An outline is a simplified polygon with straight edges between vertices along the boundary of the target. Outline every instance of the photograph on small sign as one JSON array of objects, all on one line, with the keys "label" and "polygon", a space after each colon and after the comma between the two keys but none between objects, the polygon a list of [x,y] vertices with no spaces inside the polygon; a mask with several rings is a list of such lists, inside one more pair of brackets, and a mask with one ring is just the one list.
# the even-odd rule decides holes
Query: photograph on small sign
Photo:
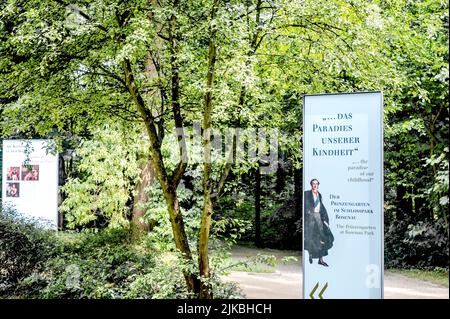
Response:
[{"label": "photograph on small sign", "polygon": [[19,180],[20,178],[20,167],[18,167],[12,166],[14,167],[9,167],[7,171],[7,180],[11,181],[12,180]]},{"label": "photograph on small sign", "polygon": [[38,181],[39,179],[39,165],[33,165],[31,166],[22,166],[22,180],[27,181]]},{"label": "photograph on small sign", "polygon": [[7,183],[6,193],[6,197],[19,197],[20,185],[19,183]]}]

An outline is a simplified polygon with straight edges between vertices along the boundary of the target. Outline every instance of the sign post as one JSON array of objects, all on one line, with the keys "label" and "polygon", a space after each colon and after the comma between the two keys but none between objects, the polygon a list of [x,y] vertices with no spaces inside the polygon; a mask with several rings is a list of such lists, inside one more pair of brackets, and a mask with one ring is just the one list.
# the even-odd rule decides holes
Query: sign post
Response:
[{"label": "sign post", "polygon": [[307,95],[304,98],[303,179],[303,294],[306,299],[355,298],[383,298],[384,255],[383,220],[383,99],[382,92],[363,92],[359,93]]},{"label": "sign post", "polygon": [[3,159],[2,184],[3,204],[12,206],[26,216],[38,218],[49,224],[50,228],[57,229],[58,223],[58,156],[50,154],[45,150],[51,141],[45,140],[3,140]]}]

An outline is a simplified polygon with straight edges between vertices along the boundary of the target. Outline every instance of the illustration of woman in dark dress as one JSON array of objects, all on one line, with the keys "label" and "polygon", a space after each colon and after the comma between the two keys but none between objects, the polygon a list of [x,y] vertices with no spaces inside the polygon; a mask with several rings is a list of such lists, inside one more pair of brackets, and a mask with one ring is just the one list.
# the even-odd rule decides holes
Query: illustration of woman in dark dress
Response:
[{"label": "illustration of woman in dark dress", "polygon": [[325,207],[322,201],[322,195],[318,192],[319,182],[317,179],[312,179],[310,183],[312,189],[304,192],[304,211],[305,209],[304,218],[304,249],[308,251],[309,255],[309,262],[312,263],[314,258],[318,258],[318,264],[328,267],[328,264],[323,260],[323,256],[328,256],[328,251],[333,245],[334,238],[329,226],[329,218]]}]

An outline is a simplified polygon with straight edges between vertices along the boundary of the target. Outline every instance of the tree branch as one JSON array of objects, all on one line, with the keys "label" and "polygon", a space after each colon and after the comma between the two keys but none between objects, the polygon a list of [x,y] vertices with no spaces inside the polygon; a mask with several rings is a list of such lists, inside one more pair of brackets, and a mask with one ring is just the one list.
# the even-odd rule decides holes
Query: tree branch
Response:
[{"label": "tree branch", "polygon": [[[70,4],[66,7],[69,9],[73,12],[77,13],[84,18],[89,21],[92,22],[92,20],[90,16],[78,8],[73,5],[74,4]],[[102,25],[98,23],[94,23],[93,25],[103,31],[106,32],[108,31],[107,28]],[[61,3],[62,5],[62,2],[58,2]]]},{"label": "tree branch", "polygon": [[233,20],[238,20],[249,15],[256,10],[258,10],[260,11],[266,9],[272,9],[273,12],[273,9],[277,9],[277,7],[273,6],[260,6],[259,9],[255,8],[247,11],[247,12],[240,15]]},{"label": "tree branch", "polygon": [[212,198],[213,203],[219,198],[223,191],[226,180],[228,176],[231,171],[233,163],[235,163],[236,157],[236,153],[238,136],[237,135],[239,128],[235,128],[235,132],[233,136],[233,140],[231,152],[230,151],[229,157],[222,173],[217,186],[215,190],[211,195],[211,200]]},{"label": "tree branch", "polygon": [[162,39],[166,41],[170,41],[170,39],[162,34],[161,32],[157,32],[157,35]]},{"label": "tree branch", "polygon": [[118,81],[118,82],[124,86],[124,88],[127,88],[127,86],[124,80],[119,77],[115,75],[110,73],[105,73],[92,71],[88,71],[83,74],[88,75],[95,75],[108,77]]}]

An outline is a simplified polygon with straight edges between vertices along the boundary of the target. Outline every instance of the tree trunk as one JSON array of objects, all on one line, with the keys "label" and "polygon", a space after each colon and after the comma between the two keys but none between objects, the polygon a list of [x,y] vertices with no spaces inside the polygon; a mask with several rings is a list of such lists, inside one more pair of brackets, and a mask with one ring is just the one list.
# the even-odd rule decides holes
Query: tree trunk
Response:
[{"label": "tree trunk", "polygon": [[[208,252],[208,245],[211,223],[211,218],[213,210],[213,204],[211,198],[208,193],[208,195],[204,196],[205,203],[203,208],[201,224],[199,238],[199,269],[201,277],[207,279],[210,275],[209,263]],[[200,299],[211,299],[212,297],[208,284],[202,281],[200,291]]]},{"label": "tree trunk", "polygon": [[261,247],[261,177],[260,170],[259,165],[255,172],[255,243],[256,247]]},{"label": "tree trunk", "polygon": [[[214,0],[210,18],[209,31],[208,60],[208,70],[206,82],[206,91],[204,97],[203,130],[203,155],[204,167],[203,182],[204,204],[199,234],[199,255],[198,259],[199,265],[200,277],[207,279],[210,275],[208,256],[208,245],[211,223],[211,219],[213,208],[213,204],[211,196],[213,190],[211,183],[211,173],[212,169],[211,160],[211,117],[213,105],[212,102],[213,94],[212,90],[214,81],[216,57],[216,47],[215,38],[217,30],[216,26],[213,22],[219,6],[220,0]],[[212,296],[209,285],[202,280],[200,291],[200,299],[210,299]]]},{"label": "tree trunk", "polygon": [[145,209],[141,206],[148,201],[148,195],[145,189],[149,186],[153,184],[156,178],[154,169],[152,161],[148,160],[145,164],[141,171],[140,178],[136,186],[136,194],[134,198],[133,204],[132,221],[133,233],[133,237],[137,238],[141,234],[150,231],[150,224],[141,220],[145,214]]},{"label": "tree trunk", "polygon": [[[180,207],[177,195],[176,190],[170,189],[162,189],[168,206],[169,215],[169,219],[171,223],[174,240],[177,248],[182,254],[184,258],[188,263],[192,262],[192,256],[187,237],[185,230],[184,222],[181,214]],[[185,271],[184,275],[186,284],[191,292],[198,293],[199,289],[199,279],[193,274]]]},{"label": "tree trunk", "polygon": [[284,166],[282,163],[282,159],[283,161],[282,157],[281,159],[278,163],[276,178],[276,192],[277,194],[281,194],[284,189],[286,184],[285,177],[286,173],[285,172]]},{"label": "tree trunk", "polygon": [[[294,204],[295,216],[298,221],[301,221],[303,217],[302,215],[303,207],[303,169],[297,168],[293,168],[294,180]],[[301,239],[300,239],[299,243],[300,250],[303,249],[303,243]],[[301,238],[304,230],[300,225],[300,237]],[[306,188],[309,184],[306,184],[305,187]]]},{"label": "tree trunk", "polygon": [[[168,178],[161,151],[161,146],[156,127],[153,115],[146,106],[144,101],[137,88],[132,71],[130,60],[125,59],[123,63],[124,74],[127,87],[143,119],[150,142],[150,159],[154,166],[156,175],[161,186],[168,207],[169,217],[171,224],[176,247],[182,254],[185,259],[188,263],[192,262],[192,255],[189,247],[186,233],[184,228],[184,224],[180,209],[176,191],[178,183],[181,178],[183,170],[178,169],[172,181]],[[196,275],[186,272],[185,271],[184,275],[189,291],[198,292],[198,287]],[[180,168],[185,168],[183,164]]]},{"label": "tree trunk", "polygon": [[[303,196],[303,184],[302,186],[303,180],[303,173],[302,169],[300,169],[294,168],[294,188],[295,208],[295,214],[300,218],[302,214],[302,208],[303,202],[302,204]],[[305,187],[308,187],[309,183],[308,185],[305,185]]]}]

